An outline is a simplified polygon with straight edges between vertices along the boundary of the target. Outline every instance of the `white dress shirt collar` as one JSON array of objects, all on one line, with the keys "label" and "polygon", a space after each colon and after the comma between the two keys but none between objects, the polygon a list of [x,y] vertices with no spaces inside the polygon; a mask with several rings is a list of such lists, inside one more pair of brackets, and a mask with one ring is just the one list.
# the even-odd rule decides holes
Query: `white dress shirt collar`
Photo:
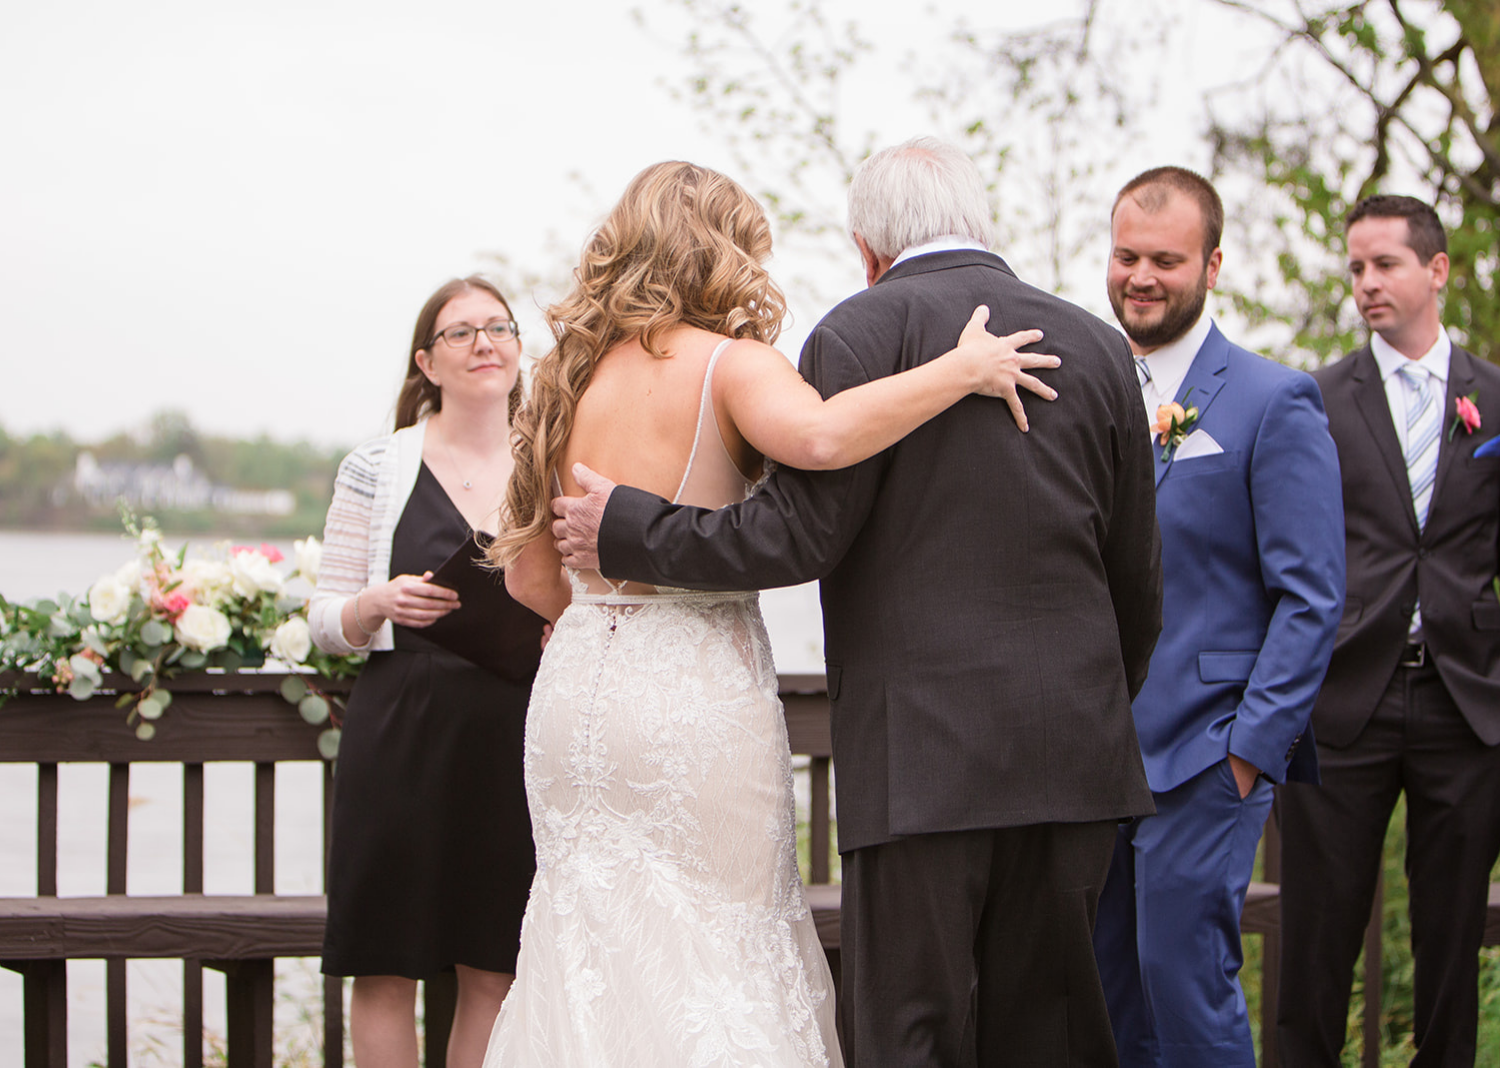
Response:
[{"label": "white dress shirt collar", "polygon": [[[1145,396],[1150,397],[1149,391],[1155,390],[1156,404],[1167,404],[1175,400],[1188,371],[1211,330],[1213,323],[1211,316],[1204,314],[1180,337],[1144,356],[1152,377],[1142,391]],[[1154,418],[1154,406],[1147,400],[1148,413]]]},{"label": "white dress shirt collar", "polygon": [[1378,333],[1371,333],[1370,346],[1379,368],[1382,380],[1388,383],[1401,367],[1415,363],[1423,368],[1445,386],[1448,379],[1452,348],[1451,341],[1445,330],[1440,330],[1437,338],[1432,347],[1418,359],[1414,361],[1396,350]]},{"label": "white dress shirt collar", "polygon": [[892,266],[917,256],[943,251],[964,250],[987,251],[984,245],[965,236],[957,235],[943,235],[932,240],[906,249],[899,254],[892,263]]}]

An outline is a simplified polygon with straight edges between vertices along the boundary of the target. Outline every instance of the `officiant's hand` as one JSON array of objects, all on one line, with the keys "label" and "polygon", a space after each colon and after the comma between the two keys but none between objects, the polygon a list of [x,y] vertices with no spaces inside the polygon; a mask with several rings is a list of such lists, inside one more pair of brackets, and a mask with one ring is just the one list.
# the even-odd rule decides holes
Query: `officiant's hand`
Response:
[{"label": "officiant's hand", "polygon": [[551,524],[557,550],[567,566],[585,570],[598,568],[598,532],[609,497],[616,485],[609,479],[594,472],[582,463],[575,463],[572,470],[574,479],[586,495],[582,497],[559,496],[552,503],[554,513],[558,518]]},{"label": "officiant's hand", "polygon": [[419,576],[409,574],[397,576],[384,584],[372,587],[364,594],[365,611],[374,613],[397,624],[411,628],[421,628],[429,625],[460,606],[457,591],[428,582],[433,572],[428,571]]}]

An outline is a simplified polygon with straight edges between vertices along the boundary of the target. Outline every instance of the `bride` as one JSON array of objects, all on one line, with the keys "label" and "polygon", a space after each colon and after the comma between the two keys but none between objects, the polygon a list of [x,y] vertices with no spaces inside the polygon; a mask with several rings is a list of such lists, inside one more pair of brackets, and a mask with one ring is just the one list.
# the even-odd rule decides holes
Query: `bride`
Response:
[{"label": "bride", "polygon": [[1022,369],[1057,366],[1056,357],[1016,352],[1042,335],[1033,329],[997,339],[984,330],[988,309],[978,308],[956,347],[935,362],[823,399],[774,348],[785,305],[763,266],[771,241],[763,211],[743,189],[720,173],[670,161],[641,172],[586,247],[570,295],[546,312],[557,346],[535,366],[529,401],[515,421],[515,462],[494,554],[513,595],[556,624],[537,676],[526,723],[525,778],[537,852],[537,870],[522,930],[517,976],[492,1035],[485,1066],[840,1065],[829,973],[797,874],[791,765],[774,668],[756,594],[657,589],[564,570],[549,533],[550,499],[558,487],[574,494],[573,462],[683,503],[719,508],[748,496],[770,460],[804,468],[837,468],[870,457],[972,391],[1006,397],[1024,430],[1016,384],[1049,398],[1056,394]]}]

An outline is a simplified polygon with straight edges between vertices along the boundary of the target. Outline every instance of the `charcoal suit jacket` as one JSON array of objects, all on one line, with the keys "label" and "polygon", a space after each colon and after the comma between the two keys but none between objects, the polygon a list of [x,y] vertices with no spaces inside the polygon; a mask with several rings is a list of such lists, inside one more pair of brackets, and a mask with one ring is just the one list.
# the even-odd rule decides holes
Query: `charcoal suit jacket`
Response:
[{"label": "charcoal suit jacket", "polygon": [[[1414,605],[1420,597],[1423,638],[1447,690],[1478,737],[1488,745],[1500,744],[1500,609],[1493,583],[1500,565],[1500,456],[1476,457],[1474,452],[1500,430],[1500,369],[1454,346],[1451,356],[1436,475],[1426,526],[1419,531],[1404,461],[1377,362],[1368,346],[1313,374],[1323,394],[1340,461],[1347,538],[1347,598],[1327,676],[1312,717],[1319,742],[1341,748],[1351,744],[1364,728],[1394,673],[1406,643]],[[1483,423],[1471,432],[1455,423],[1457,398],[1473,395]]]},{"label": "charcoal suit jacket", "polygon": [[841,471],[812,473],[781,467],[747,502],[717,511],[675,506],[651,494],[621,486],[611,496],[599,534],[601,571],[610,577],[705,589],[761,589],[820,579],[842,851],[918,833],[1120,818],[1153,812],[1129,704],[1142,684],[1161,621],[1160,550],[1154,508],[1153,460],[1129,348],[1118,332],[1078,308],[1019,281],[999,257],[979,251],[946,251],[895,264],[875,285],[838,305],[814,330],[802,351],[801,372],[825,395],[932,360],[953,346],[976,304],[988,304],[995,334],[1036,326],[1047,332],[1038,349],[1061,356],[1062,368],[1042,373],[1061,393],[1055,403],[1029,400],[1030,432],[1022,435],[999,400],[969,396],[876,457]]}]

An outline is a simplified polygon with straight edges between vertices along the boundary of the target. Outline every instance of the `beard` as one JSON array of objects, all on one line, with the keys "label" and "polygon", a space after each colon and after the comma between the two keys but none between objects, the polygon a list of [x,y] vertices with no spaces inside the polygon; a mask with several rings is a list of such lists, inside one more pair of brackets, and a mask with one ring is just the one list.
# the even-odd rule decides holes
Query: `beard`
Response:
[{"label": "beard", "polygon": [[1109,299],[1115,314],[1126,334],[1138,347],[1149,350],[1161,347],[1179,339],[1198,321],[1204,310],[1208,288],[1206,269],[1192,290],[1176,293],[1167,293],[1161,305],[1160,318],[1153,322],[1147,322],[1131,315],[1126,304],[1124,287],[1109,290]]}]

